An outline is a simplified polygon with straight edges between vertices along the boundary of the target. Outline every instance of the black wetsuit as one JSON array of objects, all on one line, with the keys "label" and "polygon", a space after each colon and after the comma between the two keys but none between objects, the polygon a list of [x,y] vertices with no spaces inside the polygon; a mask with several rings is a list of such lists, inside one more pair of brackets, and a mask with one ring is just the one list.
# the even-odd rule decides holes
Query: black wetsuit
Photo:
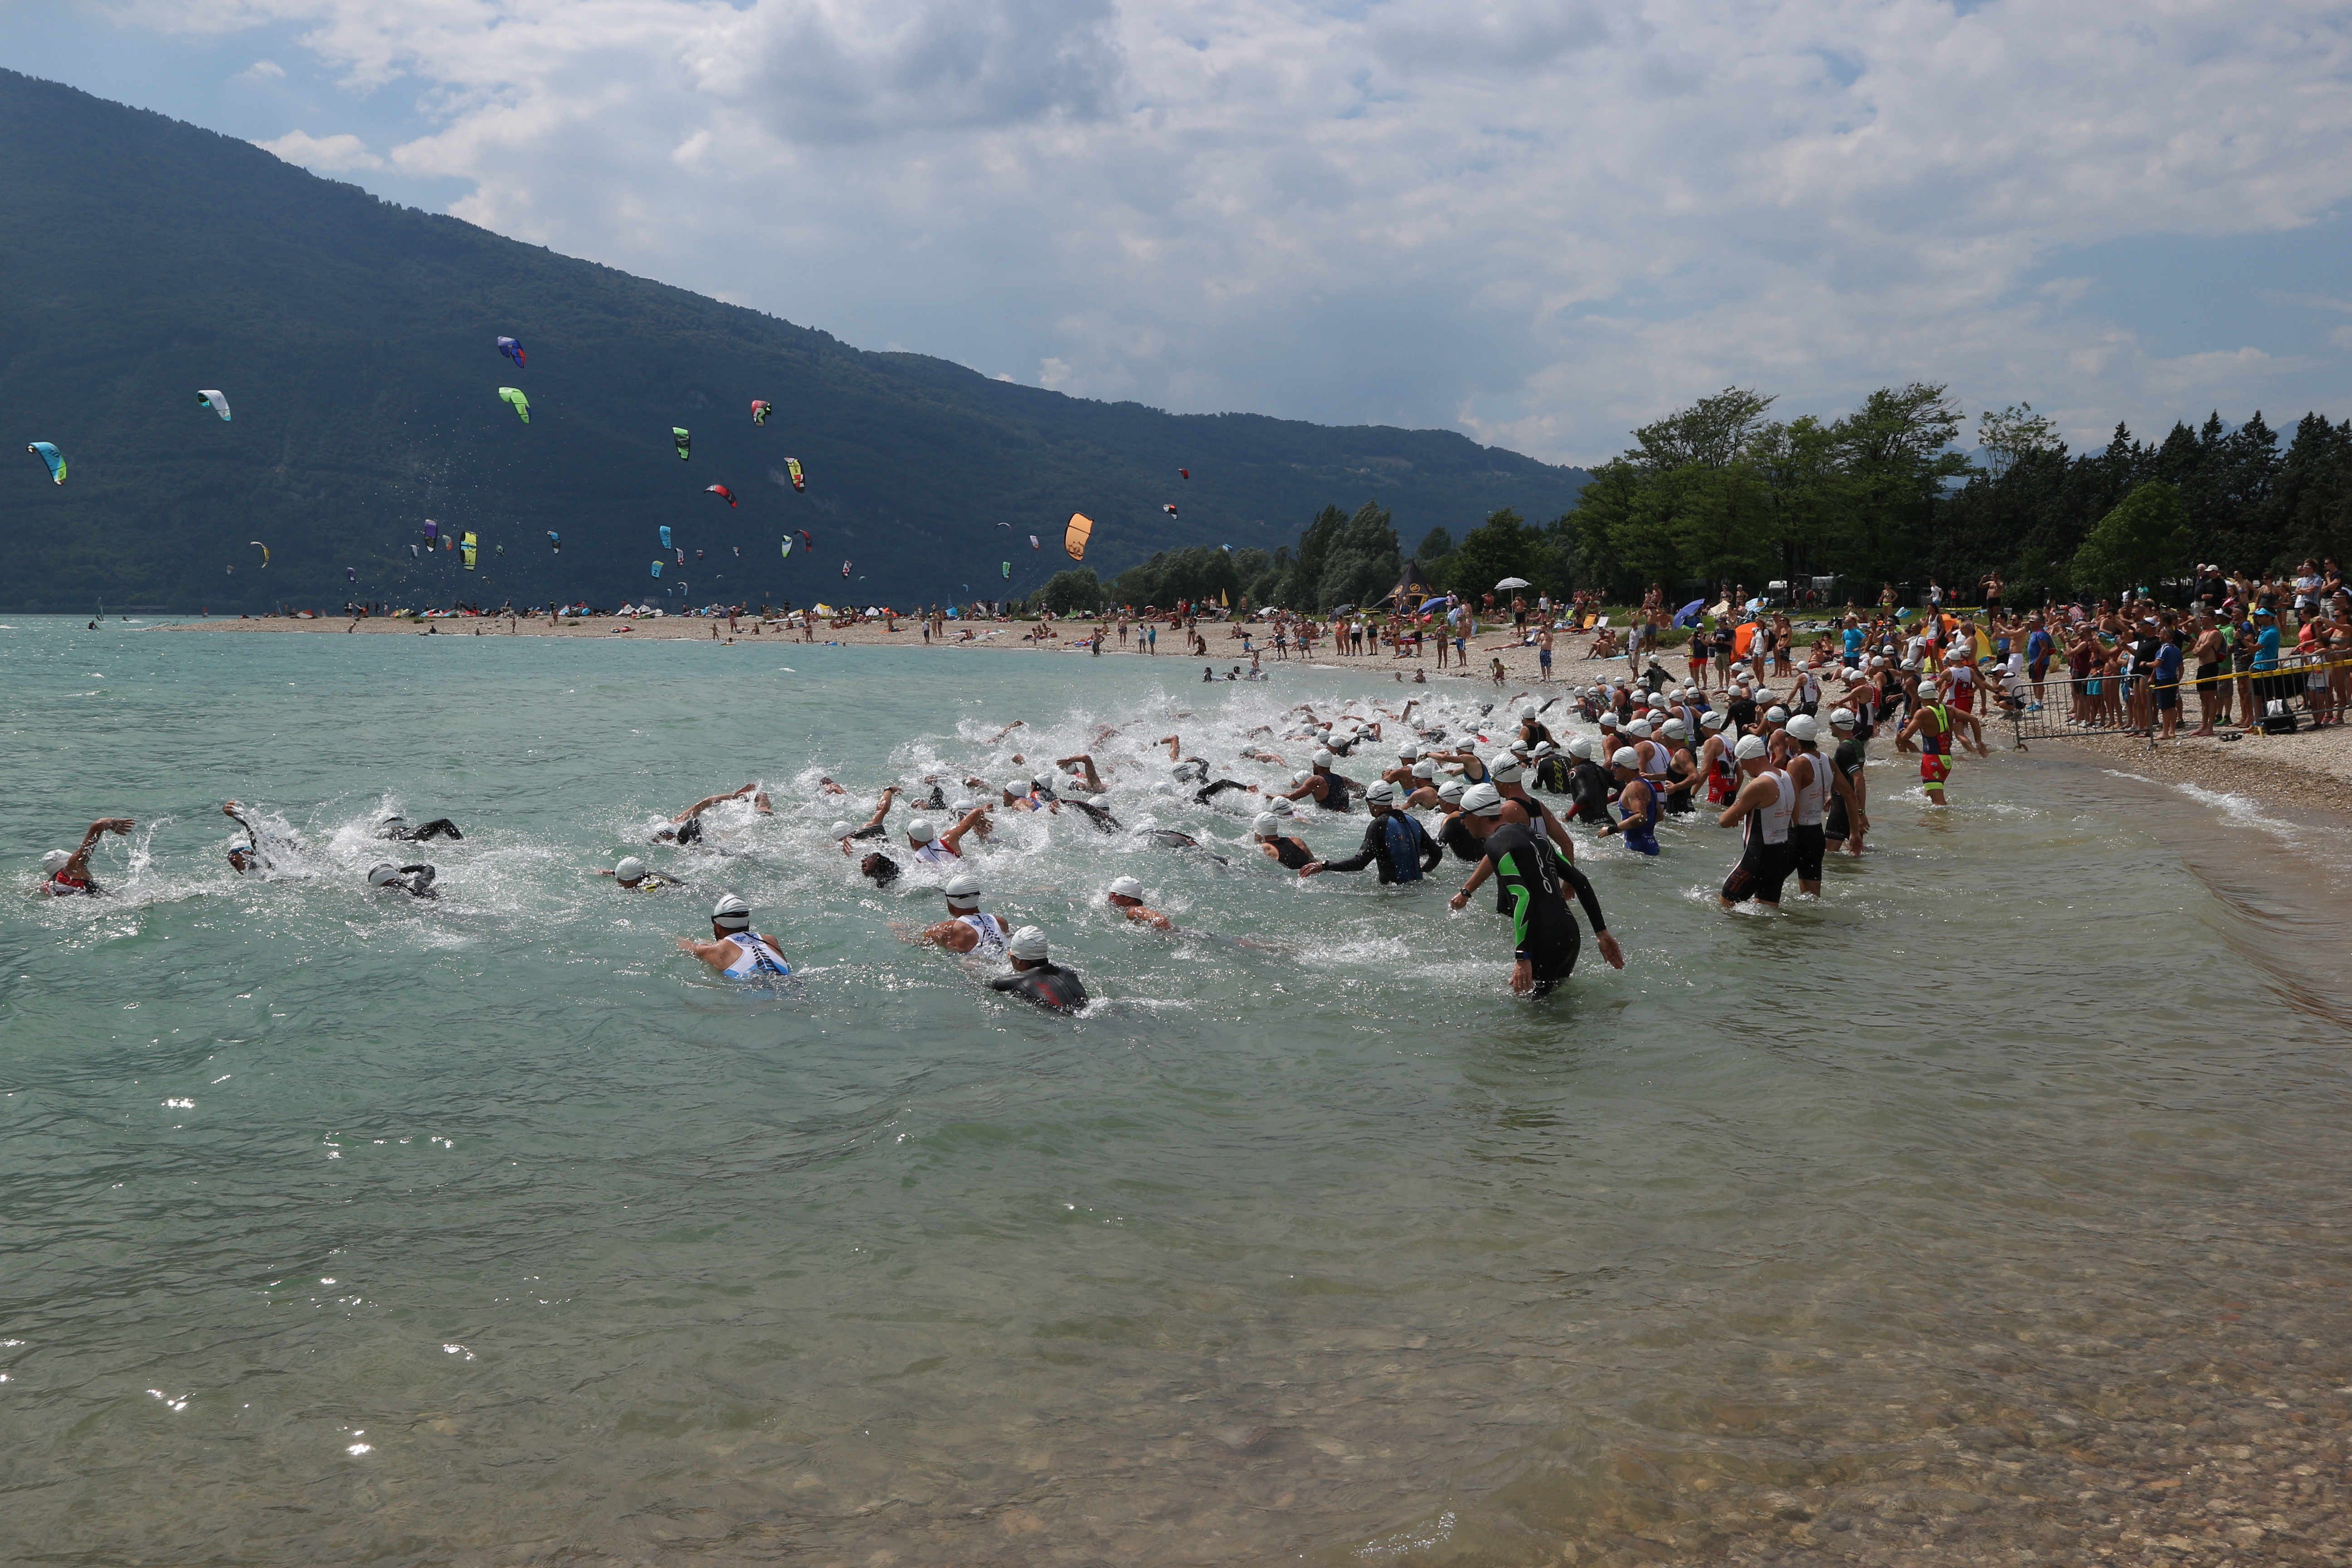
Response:
[{"label": "black wetsuit", "polygon": [[1099,831],[1109,833],[1118,830],[1119,825],[1110,812],[1091,803],[1066,798],[1061,804],[1081,812]]},{"label": "black wetsuit", "polygon": [[1222,778],[1208,784],[1195,792],[1193,797],[1197,805],[1209,805],[1217,795],[1231,790],[1245,791],[1248,786],[1243,782],[1228,778]]},{"label": "black wetsuit", "polygon": [[1673,815],[1687,815],[1693,811],[1692,790],[1699,778],[1696,771],[1685,771],[1682,763],[1676,760],[1670,763],[1664,795],[1664,812]]},{"label": "black wetsuit", "polygon": [[884,837],[887,831],[886,825],[881,823],[874,823],[854,830],[846,837],[853,840],[863,840]]},{"label": "black wetsuit", "polygon": [[1539,721],[1522,721],[1519,739],[1531,748],[1554,739],[1548,727]]},{"label": "black wetsuit", "polygon": [[402,879],[387,885],[399,888],[418,899],[437,899],[437,893],[432,886],[436,874],[436,868],[429,864],[415,864],[397,868],[402,874]]},{"label": "black wetsuit", "polygon": [[1566,816],[1570,819],[1605,823],[1610,819],[1606,809],[1613,784],[1612,775],[1591,761],[1580,758],[1572,771],[1570,783],[1570,805]]},{"label": "black wetsuit", "polygon": [[1206,779],[1209,766],[1202,758],[1183,759],[1171,771],[1173,777],[1180,783],[1198,783]]},{"label": "black wetsuit", "polygon": [[1318,771],[1314,774],[1326,782],[1326,790],[1323,797],[1318,804],[1323,809],[1336,813],[1344,813],[1351,810],[1349,796],[1351,789],[1361,790],[1350,780],[1328,771]]},{"label": "black wetsuit", "polygon": [[1438,842],[1444,847],[1451,850],[1458,859],[1474,864],[1486,858],[1484,842],[1473,836],[1463,821],[1460,813],[1448,817],[1436,836]]},{"label": "black wetsuit", "polygon": [[1079,978],[1071,971],[1049,962],[990,981],[990,989],[1019,995],[1050,1011],[1073,1012],[1086,1005],[1088,996]]},{"label": "black wetsuit", "polygon": [[1296,870],[1313,862],[1314,858],[1310,852],[1301,847],[1294,837],[1286,835],[1276,837],[1274,845],[1278,863],[1286,869]]},{"label": "black wetsuit", "polygon": [[[462,840],[463,835],[454,823],[445,817],[416,827],[403,826],[384,831],[381,836],[390,840],[421,842],[429,841],[436,837],[445,837],[452,840]],[[682,830],[678,840],[686,841]]]},{"label": "black wetsuit", "polygon": [[1222,867],[1230,864],[1225,858],[1207,850],[1192,836],[1171,829],[1152,829],[1150,836],[1161,845],[1171,847],[1198,849]]},{"label": "black wetsuit", "polygon": [[1485,839],[1486,858],[1494,862],[1499,903],[1512,922],[1515,958],[1529,962],[1534,980],[1533,995],[1543,995],[1570,973],[1580,951],[1581,933],[1562,890],[1572,889],[1597,935],[1605,930],[1605,920],[1588,879],[1526,826],[1506,822]]},{"label": "black wetsuit", "polygon": [[[1840,842],[1852,835],[1844,796],[1832,786],[1822,828],[1825,840]],[[1851,785],[1860,778],[1864,764],[1860,746],[1851,741],[1839,743],[1829,761],[1835,775],[1843,777]]]},{"label": "black wetsuit", "polygon": [[[1383,816],[1377,816],[1368,825],[1358,853],[1347,858],[1325,861],[1327,871],[1356,872],[1371,864],[1377,867],[1379,881],[1384,885],[1417,881],[1441,863],[1444,851],[1411,816],[1393,811]],[[1391,825],[1400,825],[1394,834],[1402,843],[1392,842]]]},{"label": "black wetsuit", "polygon": [[1535,787],[1547,793],[1559,794],[1568,793],[1571,787],[1572,770],[1568,758],[1560,752],[1544,756],[1535,769]]}]

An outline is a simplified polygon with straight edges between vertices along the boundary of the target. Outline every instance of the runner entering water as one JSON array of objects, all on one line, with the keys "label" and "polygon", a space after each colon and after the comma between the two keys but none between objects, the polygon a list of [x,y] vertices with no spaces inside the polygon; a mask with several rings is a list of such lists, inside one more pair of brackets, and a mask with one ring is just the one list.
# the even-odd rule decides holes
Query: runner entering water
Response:
[{"label": "runner entering water", "polygon": [[745,982],[790,976],[792,969],[772,940],[751,929],[750,907],[742,898],[729,893],[719,900],[710,914],[713,940],[704,943],[687,937],[677,938],[677,947],[692,954],[728,978]]},{"label": "runner entering water", "polygon": [[1386,885],[1417,882],[1443,860],[1444,851],[1416,820],[1399,808],[1397,784],[1384,779],[1370,785],[1365,797],[1372,815],[1356,856],[1338,860],[1315,860],[1299,868],[1303,879],[1327,871],[1357,872],[1370,865],[1376,866],[1380,884]]},{"label": "runner entering water", "polygon": [[1581,933],[1562,893],[1563,885],[1574,892],[1594,931],[1597,946],[1613,968],[1623,968],[1622,952],[1611,933],[1589,879],[1528,825],[1503,820],[1504,797],[1489,784],[1465,793],[1462,816],[1486,852],[1471,879],[1449,902],[1459,911],[1490,874],[1497,879],[1497,907],[1512,922],[1515,961],[1508,984],[1516,994],[1544,996],[1571,973],[1580,951]]},{"label": "runner entering water", "polygon": [[1786,774],[1771,767],[1768,742],[1757,735],[1742,736],[1733,753],[1746,779],[1738,795],[1718,819],[1721,826],[1745,826],[1741,858],[1720,889],[1718,902],[1727,911],[1749,900],[1777,910],[1784,883],[1793,865],[1788,837],[1795,803],[1795,790]]}]

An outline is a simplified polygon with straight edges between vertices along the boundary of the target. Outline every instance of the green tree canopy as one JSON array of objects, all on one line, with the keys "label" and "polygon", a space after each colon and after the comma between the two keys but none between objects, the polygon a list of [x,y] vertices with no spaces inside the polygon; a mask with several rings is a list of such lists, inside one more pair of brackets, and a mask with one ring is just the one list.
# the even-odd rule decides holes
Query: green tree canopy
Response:
[{"label": "green tree canopy", "polygon": [[2073,559],[2072,576],[2078,589],[2112,595],[2125,588],[2153,588],[2162,578],[2181,574],[2189,565],[2191,537],[2187,512],[2179,490],[2169,482],[2152,480],[2138,487],[2093,529]]}]

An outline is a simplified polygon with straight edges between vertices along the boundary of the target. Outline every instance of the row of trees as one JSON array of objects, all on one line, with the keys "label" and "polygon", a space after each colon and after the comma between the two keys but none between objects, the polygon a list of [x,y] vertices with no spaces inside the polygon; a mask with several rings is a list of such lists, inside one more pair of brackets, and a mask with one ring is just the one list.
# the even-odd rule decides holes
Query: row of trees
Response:
[{"label": "row of trees", "polygon": [[[2214,415],[2198,430],[2178,424],[2160,443],[2141,442],[2121,425],[2105,449],[2071,454],[2051,422],[2023,404],[1979,416],[1975,434],[1981,462],[1958,447],[1968,421],[1941,385],[1917,384],[1874,392],[1856,411],[1833,420],[1769,418],[1774,398],[1732,387],[1633,432],[1634,446],[1595,469],[1570,512],[1541,524],[1501,510],[1457,542],[1441,527],[1423,537],[1412,557],[1435,589],[1475,594],[1510,575],[1558,595],[1591,589],[1612,602],[1633,602],[1654,581],[1674,594],[1724,583],[1839,576],[1843,596],[1874,599],[1880,583],[1972,584],[1996,570],[2009,582],[2011,602],[2115,590],[2187,574],[2197,561],[2260,573],[2352,551],[2352,425],[2306,414],[2284,450],[2259,412],[2233,429]],[[1328,505],[1304,530],[1296,551],[1188,549],[1164,552],[1103,584],[1089,569],[1057,575],[1040,597],[1058,610],[1202,600],[1318,610],[1378,602],[1397,581],[1403,560],[1390,511],[1369,502],[1351,515]]]}]

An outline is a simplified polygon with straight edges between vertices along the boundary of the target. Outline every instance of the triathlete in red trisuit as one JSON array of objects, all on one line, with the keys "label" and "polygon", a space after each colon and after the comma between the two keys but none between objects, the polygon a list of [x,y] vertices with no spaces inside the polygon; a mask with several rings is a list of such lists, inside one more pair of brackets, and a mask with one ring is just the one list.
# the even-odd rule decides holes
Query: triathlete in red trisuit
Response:
[{"label": "triathlete in red trisuit", "polygon": [[1924,692],[1895,742],[1898,751],[1912,751],[1915,739],[1921,755],[1920,776],[1931,804],[1947,805],[1944,790],[1956,738],[1961,746],[1972,746],[1979,757],[1990,755],[1981,740],[1981,725],[1973,714],[1950,706]]}]

